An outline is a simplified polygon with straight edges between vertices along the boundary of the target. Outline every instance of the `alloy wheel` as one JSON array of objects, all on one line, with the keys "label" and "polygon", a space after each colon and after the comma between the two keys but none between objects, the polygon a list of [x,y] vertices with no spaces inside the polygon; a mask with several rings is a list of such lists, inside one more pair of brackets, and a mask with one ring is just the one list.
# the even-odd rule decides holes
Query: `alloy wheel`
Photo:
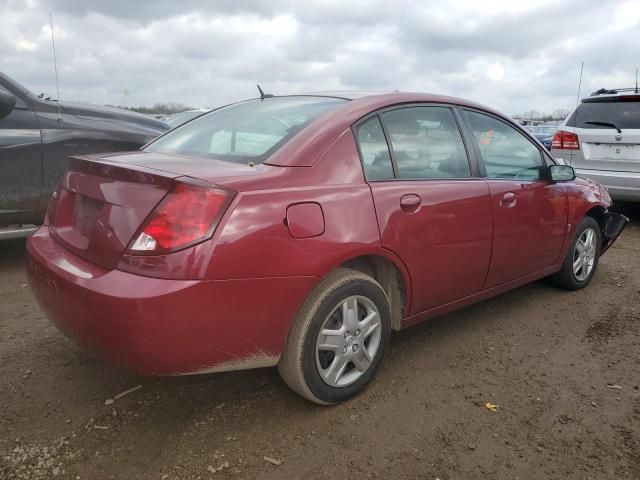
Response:
[{"label": "alloy wheel", "polygon": [[379,349],[381,340],[381,319],[380,314],[374,302],[364,296],[350,296],[335,307],[325,320],[320,330],[316,344],[316,366],[323,381],[328,385],[334,387],[343,387],[351,384],[359,379],[369,369]]},{"label": "alloy wheel", "polygon": [[574,249],[573,258],[573,272],[575,279],[581,282],[586,280],[589,276],[594,267],[596,252],[596,242],[597,236],[595,231],[591,228],[586,228],[580,235]]}]

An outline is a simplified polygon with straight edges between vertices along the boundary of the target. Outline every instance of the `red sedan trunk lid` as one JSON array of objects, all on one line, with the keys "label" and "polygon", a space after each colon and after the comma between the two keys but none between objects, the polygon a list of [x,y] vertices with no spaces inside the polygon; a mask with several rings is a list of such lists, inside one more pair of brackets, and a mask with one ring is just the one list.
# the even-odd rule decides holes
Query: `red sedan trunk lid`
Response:
[{"label": "red sedan trunk lid", "polygon": [[56,240],[79,256],[106,269],[112,269],[116,266],[121,255],[142,223],[169,190],[172,181],[178,174],[148,169],[138,168],[134,169],[93,160],[89,158],[78,157],[71,159],[70,169],[63,178],[57,193],[55,211],[49,220],[49,230]]},{"label": "red sedan trunk lid", "polygon": [[192,177],[211,182],[214,178],[217,185],[229,184],[244,176],[257,173],[249,166],[194,157],[181,157],[141,152],[134,153],[79,157],[72,157],[69,170],[62,180],[49,223],[49,230],[56,240],[80,257],[106,269],[113,269],[141,226],[170,189],[172,182],[179,177]]}]

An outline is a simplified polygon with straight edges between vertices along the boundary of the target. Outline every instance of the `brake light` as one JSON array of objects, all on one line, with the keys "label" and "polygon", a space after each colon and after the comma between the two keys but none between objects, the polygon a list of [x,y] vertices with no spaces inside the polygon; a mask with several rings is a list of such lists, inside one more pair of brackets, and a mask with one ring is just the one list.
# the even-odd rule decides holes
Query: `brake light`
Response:
[{"label": "brake light", "polygon": [[128,249],[129,253],[138,254],[155,254],[166,253],[185,248],[205,240],[211,237],[219,221],[236,193],[224,189],[179,182],[175,184],[169,192],[153,211]]},{"label": "brake light", "polygon": [[576,150],[580,150],[578,135],[574,133],[558,130],[554,135],[552,142],[552,149]]}]

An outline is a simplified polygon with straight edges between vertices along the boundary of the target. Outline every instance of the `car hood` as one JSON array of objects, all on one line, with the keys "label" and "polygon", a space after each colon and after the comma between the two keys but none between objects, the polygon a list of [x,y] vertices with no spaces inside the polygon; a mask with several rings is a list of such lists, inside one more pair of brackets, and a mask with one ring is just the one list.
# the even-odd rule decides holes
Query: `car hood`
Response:
[{"label": "car hood", "polygon": [[90,104],[61,101],[60,105],[66,112],[82,119],[102,121],[107,120],[135,124],[140,127],[153,130],[159,134],[168,130],[169,126],[163,122],[146,115],[117,108]]}]

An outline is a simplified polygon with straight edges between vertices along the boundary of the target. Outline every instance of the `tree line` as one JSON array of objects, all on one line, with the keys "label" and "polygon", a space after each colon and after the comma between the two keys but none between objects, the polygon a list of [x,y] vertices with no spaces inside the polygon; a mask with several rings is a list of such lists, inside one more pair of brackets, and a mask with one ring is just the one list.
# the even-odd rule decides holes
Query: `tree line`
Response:
[{"label": "tree line", "polygon": [[[144,114],[157,115],[168,115],[194,109],[195,108],[181,103],[170,102],[166,103],[156,103],[150,107],[141,106],[137,107],[121,106],[117,106],[115,107]],[[114,105],[106,105],[110,107]]]},{"label": "tree line", "polygon": [[557,109],[553,112],[549,113],[532,110],[513,116],[516,118],[525,120],[546,121],[558,121],[563,120],[569,115],[570,111],[567,109]]}]

